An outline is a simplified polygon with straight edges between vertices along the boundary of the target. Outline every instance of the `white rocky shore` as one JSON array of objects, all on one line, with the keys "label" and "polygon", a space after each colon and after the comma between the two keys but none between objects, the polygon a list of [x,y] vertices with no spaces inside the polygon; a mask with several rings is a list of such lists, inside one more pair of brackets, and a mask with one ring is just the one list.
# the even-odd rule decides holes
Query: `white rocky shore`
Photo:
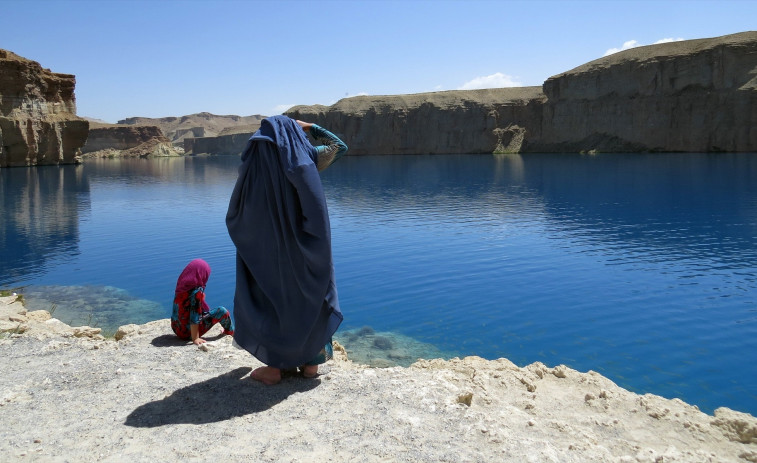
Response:
[{"label": "white rocky shore", "polygon": [[721,407],[711,416],[679,400],[631,393],[595,372],[582,373],[563,366],[549,367],[537,362],[521,369],[506,359],[490,361],[475,357],[449,360],[422,360],[407,368],[371,368],[351,362],[337,345],[337,358],[322,367],[318,378],[287,377],[277,386],[265,386],[249,379],[249,372],[261,364],[217,330],[205,337],[212,343],[203,351],[172,336],[168,320],[120,327],[115,339],[104,339],[95,328],[67,326],[44,311],[27,312],[15,296],[0,299],[0,355],[3,365],[0,385],[0,461],[71,462],[106,461],[113,462],[172,461],[355,462],[394,461],[449,462],[757,462],[757,418]]}]

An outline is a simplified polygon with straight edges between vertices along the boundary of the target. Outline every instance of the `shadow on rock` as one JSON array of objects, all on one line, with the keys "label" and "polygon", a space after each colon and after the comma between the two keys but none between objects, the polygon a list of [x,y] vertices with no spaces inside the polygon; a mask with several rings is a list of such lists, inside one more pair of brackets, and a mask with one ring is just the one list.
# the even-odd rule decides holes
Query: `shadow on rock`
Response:
[{"label": "shadow on rock", "polygon": [[190,341],[179,339],[176,335],[172,334],[165,334],[155,337],[151,342],[151,344],[156,347],[165,347],[180,346],[188,344]]},{"label": "shadow on rock", "polygon": [[318,386],[320,379],[286,378],[276,386],[266,386],[250,379],[248,375],[252,369],[248,367],[241,367],[214,378],[179,389],[163,399],[141,405],[128,415],[124,424],[134,427],[155,427],[172,424],[205,424],[227,420],[231,418],[264,411],[281,402],[294,393],[305,392]]},{"label": "shadow on rock", "polygon": [[[178,338],[175,334],[166,334],[155,337],[151,342],[151,345],[158,347],[167,347],[182,346],[192,344],[192,340]],[[202,337],[208,341],[215,341],[220,339],[226,336],[225,334],[221,333],[214,336],[204,336]]]}]

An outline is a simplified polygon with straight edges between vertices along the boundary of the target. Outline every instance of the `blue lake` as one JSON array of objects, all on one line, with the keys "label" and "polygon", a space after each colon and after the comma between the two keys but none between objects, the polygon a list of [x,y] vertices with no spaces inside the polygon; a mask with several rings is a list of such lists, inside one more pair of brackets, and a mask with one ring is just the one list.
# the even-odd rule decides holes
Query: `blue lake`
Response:
[{"label": "blue lake", "polygon": [[[562,363],[580,371],[596,370],[631,391],[680,398],[710,413],[720,405],[757,415],[757,160],[756,154],[534,154],[530,155],[388,156],[346,157],[322,174],[331,216],[336,279],[345,320],[336,338],[357,358],[372,359],[366,339],[380,336],[397,345],[413,346],[395,359],[405,365],[417,357],[478,355],[489,359],[505,357],[522,366],[539,360],[551,367]],[[168,318],[176,277],[189,260],[202,256],[213,268],[207,291],[209,303],[233,308],[234,250],[223,221],[240,159],[234,156],[89,161],[79,166],[0,169],[0,287],[24,292],[29,309],[48,309],[66,323],[96,325],[112,331],[119,325]]]}]

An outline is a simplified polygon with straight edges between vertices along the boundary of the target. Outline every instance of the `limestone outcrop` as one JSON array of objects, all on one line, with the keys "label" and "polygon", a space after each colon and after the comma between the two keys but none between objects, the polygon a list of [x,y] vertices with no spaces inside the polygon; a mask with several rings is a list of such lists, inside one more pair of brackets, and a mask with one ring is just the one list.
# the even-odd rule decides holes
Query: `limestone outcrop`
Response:
[{"label": "limestone outcrop", "polygon": [[122,125],[91,123],[88,140],[82,150],[83,157],[137,157],[160,156],[176,156],[184,153],[173,147],[171,140],[164,136],[160,128],[156,126],[142,125]]},{"label": "limestone outcrop", "polygon": [[[581,372],[562,365],[550,366],[537,362],[521,367],[506,359],[487,360],[477,357],[419,360],[409,367],[371,368],[351,360],[349,351],[335,341],[333,359],[320,367],[316,379],[290,374],[273,387],[249,379],[251,370],[263,365],[246,351],[236,347],[218,324],[204,336],[209,341],[199,346],[177,339],[167,319],[119,327],[114,339],[104,337],[98,328],[68,326],[45,311],[27,311],[15,296],[0,297],[0,356],[3,360],[3,373],[0,377],[0,408],[5,426],[0,427],[0,461],[185,461],[189,460],[278,461],[322,461],[345,462],[406,461],[425,463],[444,461],[563,462],[757,462],[757,417],[721,406],[711,416],[678,399],[630,392],[594,371]],[[187,439],[187,431],[222,437],[235,445],[208,445],[207,439]]]},{"label": "limestone outcrop", "polygon": [[622,152],[662,151],[705,152],[717,151],[746,152],[757,151],[757,32],[745,32],[721,37],[668,43],[635,48],[604,57],[550,78],[540,87],[528,87],[439,92],[392,96],[361,96],[343,99],[330,106],[295,106],[285,113],[289,116],[318,123],[343,136],[350,146],[350,154],[417,154],[519,152],[579,152],[583,151]]},{"label": "limestone outcrop", "polygon": [[0,49],[0,167],[66,164],[78,162],[80,150],[87,138],[89,122],[76,116],[75,89],[75,75],[56,73],[42,67],[38,62],[29,60],[9,51]]}]

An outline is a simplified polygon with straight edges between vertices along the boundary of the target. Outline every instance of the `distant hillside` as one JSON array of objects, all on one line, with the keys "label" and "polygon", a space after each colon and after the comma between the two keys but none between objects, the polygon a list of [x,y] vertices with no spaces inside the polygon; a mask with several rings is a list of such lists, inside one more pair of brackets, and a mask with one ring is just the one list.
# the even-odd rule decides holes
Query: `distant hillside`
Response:
[{"label": "distant hillside", "polygon": [[151,118],[133,117],[118,121],[118,125],[142,125],[159,127],[164,135],[175,145],[182,145],[185,138],[214,137],[223,134],[246,132],[254,132],[260,127],[260,121],[266,116],[258,115],[245,116],[229,115],[216,115],[206,112],[176,117]]}]

